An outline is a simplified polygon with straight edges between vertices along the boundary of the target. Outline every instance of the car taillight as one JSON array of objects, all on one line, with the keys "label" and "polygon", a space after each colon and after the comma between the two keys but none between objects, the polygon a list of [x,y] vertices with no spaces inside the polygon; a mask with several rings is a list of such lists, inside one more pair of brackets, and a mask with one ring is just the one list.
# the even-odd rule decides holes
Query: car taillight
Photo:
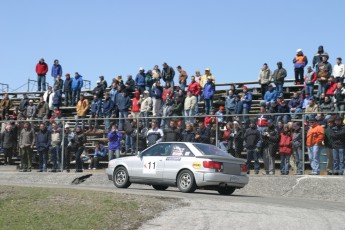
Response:
[{"label": "car taillight", "polygon": [[218,172],[221,172],[223,169],[223,164],[222,162],[208,161],[203,161],[203,167],[206,168],[215,169],[217,173]]},{"label": "car taillight", "polygon": [[247,168],[246,164],[241,164],[241,172],[247,172]]}]

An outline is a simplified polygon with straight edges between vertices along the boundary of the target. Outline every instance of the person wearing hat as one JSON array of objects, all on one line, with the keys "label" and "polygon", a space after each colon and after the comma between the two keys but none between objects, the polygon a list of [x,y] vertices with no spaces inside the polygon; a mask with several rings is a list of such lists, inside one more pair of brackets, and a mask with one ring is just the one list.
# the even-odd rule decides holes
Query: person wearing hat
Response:
[{"label": "person wearing hat", "polygon": [[37,91],[45,91],[46,89],[46,75],[48,71],[48,66],[43,58],[41,58],[36,66],[37,82],[38,87]]},{"label": "person wearing hat", "polygon": [[[121,75],[120,75],[115,79],[118,85],[124,85],[123,79]],[[113,81],[114,83],[114,78]]]},{"label": "person wearing hat", "polygon": [[321,44],[318,48],[318,50],[316,54],[314,55],[312,64],[314,65],[311,67],[316,68],[316,72],[318,72],[318,65],[321,61],[322,63],[322,55],[323,57],[326,53],[324,52],[324,48]]},{"label": "person wearing hat", "polygon": [[322,93],[326,93],[327,86],[328,80],[331,76],[332,72],[332,66],[328,61],[329,57],[328,54],[324,54],[322,57],[322,61],[317,65],[317,72],[316,70],[317,75],[317,79],[319,82],[318,92],[317,94],[319,98]]},{"label": "person wearing hat", "polygon": [[93,95],[95,95],[96,96],[98,100],[102,100],[104,96],[104,87],[99,79],[96,83],[96,87],[93,90]]},{"label": "person wearing hat", "polygon": [[62,74],[62,68],[60,64],[59,65],[59,60],[57,59],[55,59],[51,69],[51,75],[54,79],[53,82],[55,83],[58,76],[60,76],[61,78]]},{"label": "person wearing hat", "polygon": [[303,173],[303,163],[304,151],[302,151],[303,135],[300,122],[295,122],[293,123],[292,138],[292,147],[295,160],[296,168],[296,175],[302,175]]},{"label": "person wearing hat", "polygon": [[142,95],[145,90],[146,82],[146,78],[145,71],[143,67],[140,67],[139,69],[139,73],[137,74],[135,79],[135,83],[140,93],[140,95],[141,93]]},{"label": "person wearing hat", "polygon": [[205,114],[209,114],[212,109],[213,111],[213,100],[215,92],[215,85],[213,82],[211,77],[209,75],[207,78],[207,82],[204,86],[202,94],[205,101],[205,105],[204,103],[205,109]]},{"label": "person wearing hat", "polygon": [[284,78],[285,79],[287,75],[287,72],[285,68],[283,68],[283,66],[282,62],[277,62],[277,69],[273,71],[272,79],[276,87],[277,92],[279,93],[283,93]]},{"label": "person wearing hat", "polygon": [[29,103],[26,110],[26,114],[27,120],[34,120],[36,116],[37,109],[36,104],[35,106],[33,102],[35,102],[31,99],[30,98]]},{"label": "person wearing hat", "polygon": [[162,68],[161,76],[163,80],[165,83],[170,82],[171,87],[175,88],[174,87],[174,80],[175,72],[173,68],[166,63],[164,63],[162,64],[163,70]]},{"label": "person wearing hat", "polygon": [[308,152],[310,163],[312,170],[311,175],[319,175],[320,173],[320,155],[323,144],[323,142],[325,138],[325,131],[323,127],[319,125],[319,124],[315,118],[310,118],[309,123],[310,127],[308,131],[306,141],[306,145],[308,149]]},{"label": "person wearing hat", "polygon": [[193,124],[194,122],[195,108],[197,105],[197,101],[196,97],[192,94],[192,91],[188,90],[187,93],[187,95],[184,102],[184,110],[185,122],[188,122]]},{"label": "person wearing hat", "polygon": [[306,94],[308,92],[312,97],[314,94],[314,88],[315,82],[317,79],[317,75],[316,73],[311,66],[308,66],[307,68],[307,72],[304,78],[305,86],[305,90]]},{"label": "person wearing hat", "polygon": [[277,100],[278,96],[278,94],[276,90],[274,89],[272,84],[269,84],[268,87],[268,89],[265,94],[263,99],[260,103],[261,106],[271,107],[270,106],[272,102]]},{"label": "person wearing hat", "polygon": [[336,126],[332,127],[332,131],[331,136],[333,140],[332,146],[333,146],[332,150],[333,154],[333,175],[343,175],[344,173],[344,160],[345,138],[345,128],[343,122],[343,117],[339,116],[335,119],[335,125]]},{"label": "person wearing hat", "polygon": [[278,113],[280,113],[277,118],[277,122],[281,121],[284,123],[282,124],[287,124],[291,119],[290,114],[290,110],[288,104],[286,100],[282,100],[280,104],[278,106]]},{"label": "person wearing hat", "polygon": [[259,174],[260,167],[259,160],[259,152],[261,147],[262,141],[260,132],[257,130],[256,121],[255,119],[251,120],[250,119],[250,124],[248,129],[246,129],[246,130],[243,137],[246,144],[245,147],[247,150],[247,159],[246,163],[247,167],[247,174],[251,173],[250,172],[250,165],[252,160],[254,160],[254,168],[255,174]]},{"label": "person wearing hat", "polygon": [[224,122],[225,108],[224,106],[219,106],[219,108],[217,112],[215,113],[216,117],[218,123],[222,124]]},{"label": "person wearing hat", "polygon": [[200,85],[203,90],[204,88],[204,87],[208,80],[210,78],[215,85],[215,78],[212,73],[211,74],[210,68],[206,68],[205,70],[205,74],[200,78]]},{"label": "person wearing hat", "polygon": [[99,80],[100,80],[102,87],[103,85],[103,90],[105,91],[108,85],[106,79],[105,81],[104,76],[99,76]]},{"label": "person wearing hat", "polygon": [[293,60],[294,65],[295,79],[295,84],[298,85],[303,85],[304,83],[304,67],[308,64],[308,60],[306,56],[303,53],[302,49],[299,49],[296,51],[297,53]]},{"label": "person wearing hat", "polygon": [[71,78],[69,73],[68,72],[65,76],[66,78],[64,82],[63,91],[62,91],[65,95],[65,100],[64,98],[65,104],[66,108],[67,107],[71,105],[72,105],[72,83],[73,79]]},{"label": "person wearing hat", "polygon": [[72,104],[70,105],[75,106],[77,102],[77,101],[80,97],[81,89],[83,86],[83,77],[77,72],[76,71],[75,76],[72,81]]},{"label": "person wearing hat", "polygon": [[267,63],[264,63],[262,68],[261,69],[259,74],[258,81],[261,86],[261,94],[263,99],[264,97],[264,96],[267,90],[268,90],[268,86],[270,82],[271,76],[271,72],[269,68],[268,67]]}]

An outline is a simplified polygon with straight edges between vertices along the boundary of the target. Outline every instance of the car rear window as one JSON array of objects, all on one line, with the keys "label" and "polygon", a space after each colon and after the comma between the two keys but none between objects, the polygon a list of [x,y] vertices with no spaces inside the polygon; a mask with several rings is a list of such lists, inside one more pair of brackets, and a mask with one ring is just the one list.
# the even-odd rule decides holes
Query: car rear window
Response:
[{"label": "car rear window", "polygon": [[228,157],[232,158],[233,156],[223,151],[217,147],[212,145],[204,144],[200,144],[194,143],[196,144],[192,144],[200,151],[200,153],[204,155],[208,155],[221,156]]}]

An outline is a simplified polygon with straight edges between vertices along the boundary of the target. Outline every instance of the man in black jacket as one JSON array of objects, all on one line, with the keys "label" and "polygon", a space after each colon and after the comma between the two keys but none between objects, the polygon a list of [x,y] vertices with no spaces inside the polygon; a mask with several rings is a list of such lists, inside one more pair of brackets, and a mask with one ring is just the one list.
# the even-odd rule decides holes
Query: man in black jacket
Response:
[{"label": "man in black jacket", "polygon": [[36,135],[36,148],[39,155],[39,168],[38,172],[47,172],[48,155],[48,151],[51,145],[51,134],[47,129],[46,125],[43,123],[41,123],[39,132]]},{"label": "man in black jacket", "polygon": [[182,132],[181,137],[181,141],[184,142],[194,142],[195,140],[195,133],[193,129],[193,125],[191,123],[187,123],[186,125],[186,129]]},{"label": "man in black jacket", "polygon": [[63,92],[65,95],[65,105],[66,107],[70,105],[72,105],[72,81],[73,79],[71,78],[69,73],[65,74],[66,78],[64,82]]},{"label": "man in black jacket", "polygon": [[12,163],[13,149],[14,142],[15,144],[17,141],[17,135],[16,137],[14,130],[13,132],[12,125],[9,123],[8,123],[5,128],[4,132],[1,133],[1,137],[0,141],[4,150],[4,157],[5,157],[4,161],[4,165],[10,164],[9,165],[13,164]]},{"label": "man in black jacket", "polygon": [[256,120],[251,120],[250,122],[250,126],[246,131],[244,135],[244,139],[246,143],[245,148],[246,146],[247,152],[247,163],[246,161],[247,169],[247,174],[251,173],[250,172],[250,164],[253,159],[254,161],[254,168],[255,174],[259,173],[260,166],[258,158],[258,153],[259,153],[262,141],[261,140],[261,135],[256,126]]},{"label": "man in black jacket", "polygon": [[268,120],[268,127],[263,130],[262,137],[263,141],[262,145],[263,151],[263,156],[265,172],[262,174],[269,175],[274,175],[275,173],[275,157],[276,153],[278,150],[280,137],[277,130],[274,125],[273,121],[272,120]]},{"label": "man in black jacket", "polygon": [[174,142],[178,141],[181,137],[180,138],[181,133],[179,131],[176,126],[177,126],[175,121],[170,121],[169,127],[163,130],[164,135],[163,140],[163,142]]},{"label": "man in black jacket", "polygon": [[195,137],[195,141],[201,143],[210,143],[210,137],[211,133],[209,128],[207,126],[206,128],[204,124],[201,120],[198,124],[199,128],[197,129]]},{"label": "man in black jacket", "polygon": [[342,117],[337,117],[335,121],[335,125],[332,129],[332,133],[331,136],[333,139],[333,144],[332,142],[333,148],[333,175],[343,175],[344,171],[344,152],[345,146],[344,142],[345,138],[345,128],[343,124],[343,120]]},{"label": "man in black jacket", "polygon": [[163,63],[163,67],[161,75],[162,78],[165,83],[169,82],[172,88],[174,88],[174,80],[175,72],[173,68],[170,66],[166,64],[168,63]]},{"label": "man in black jacket", "polygon": [[128,118],[125,122],[124,129],[126,135],[125,136],[125,143],[126,153],[134,154],[136,151],[136,136],[137,132],[136,125],[136,119],[133,119],[133,117],[130,113],[128,116]]}]

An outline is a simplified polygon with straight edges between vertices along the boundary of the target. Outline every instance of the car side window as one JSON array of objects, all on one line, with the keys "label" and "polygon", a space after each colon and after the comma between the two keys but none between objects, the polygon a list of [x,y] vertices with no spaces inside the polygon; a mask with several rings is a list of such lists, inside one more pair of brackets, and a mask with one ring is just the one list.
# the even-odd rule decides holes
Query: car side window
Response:
[{"label": "car side window", "polygon": [[142,152],[142,155],[143,157],[148,156],[169,156],[171,152],[171,144],[163,143],[159,144],[158,144],[152,147],[147,150]]},{"label": "car side window", "polygon": [[191,157],[195,155],[190,151],[190,150],[185,144],[177,143],[176,144],[172,144],[171,152],[171,156],[180,156]]}]

